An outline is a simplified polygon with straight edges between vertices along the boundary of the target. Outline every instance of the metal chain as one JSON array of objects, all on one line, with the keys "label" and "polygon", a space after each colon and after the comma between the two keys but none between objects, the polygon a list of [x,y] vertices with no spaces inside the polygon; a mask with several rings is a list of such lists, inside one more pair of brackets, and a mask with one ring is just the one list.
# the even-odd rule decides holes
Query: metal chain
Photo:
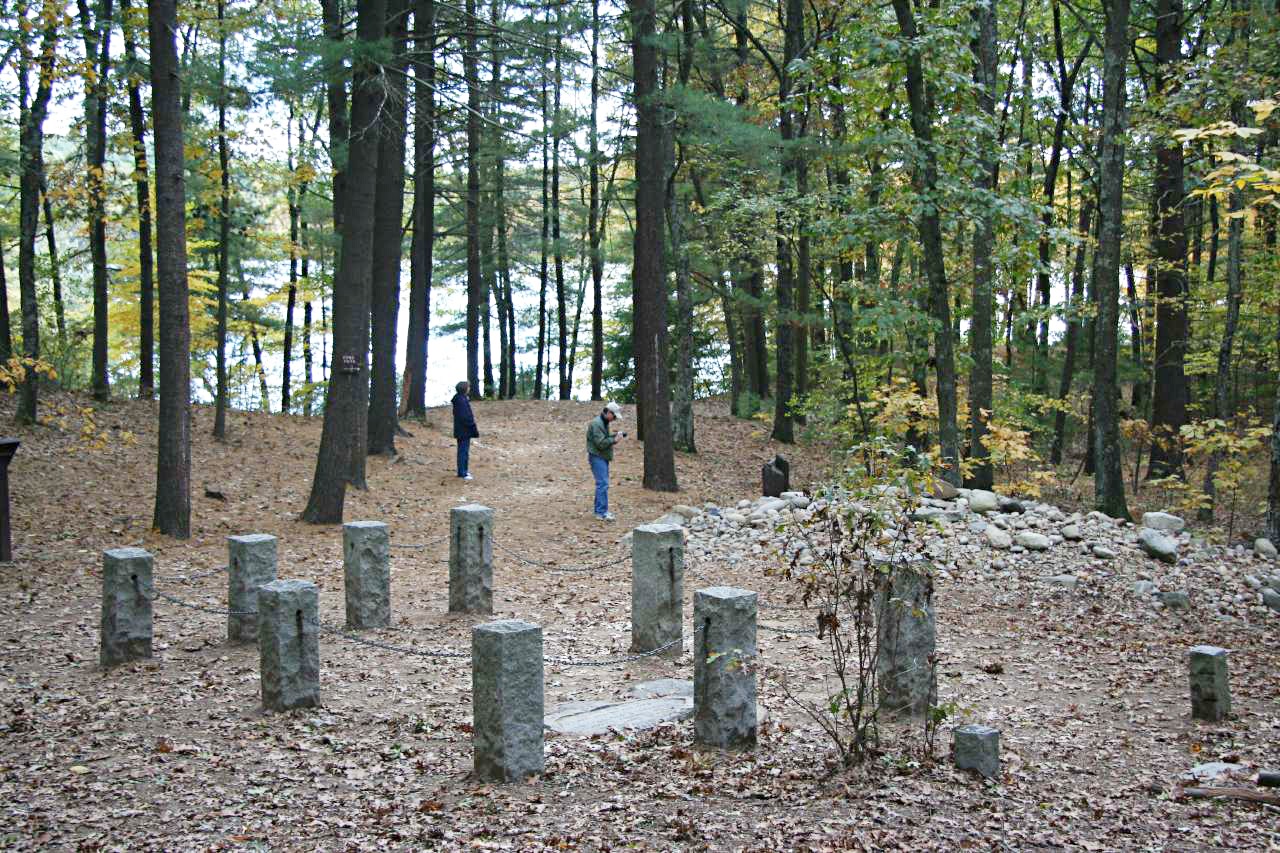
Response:
[{"label": "metal chain", "polygon": [[445,535],[423,543],[391,543],[391,547],[395,548],[414,549],[424,549],[447,541],[450,537],[449,533]]},{"label": "metal chain", "polygon": [[814,636],[818,633],[816,629],[801,629],[770,625],[765,623],[757,623],[757,628],[765,630],[773,633]]},{"label": "metal chain", "polygon": [[[157,597],[186,608],[214,615],[243,616],[256,616],[259,611],[236,611],[191,603],[156,589],[152,591],[154,595],[147,600],[153,601]],[[147,596],[139,590],[139,594],[146,598]]]},{"label": "metal chain", "polygon": [[225,573],[229,570],[229,566],[225,565],[209,571],[188,575],[160,576],[154,579],[169,582],[189,582]]},{"label": "metal chain", "polygon": [[517,552],[493,539],[493,544],[501,551],[530,566],[549,570],[555,573],[581,573],[598,571],[629,559],[629,555],[623,555],[619,558],[607,560],[595,565],[577,567],[559,568],[553,563],[537,561],[521,555]]},{"label": "metal chain", "polygon": [[609,666],[631,662],[654,656],[682,642],[683,636],[674,639],[665,644],[650,651],[596,661],[559,657],[544,657],[545,662],[557,665],[575,667],[600,667]]},{"label": "metal chain", "polygon": [[423,650],[405,646],[400,646],[375,640],[367,639],[353,634],[343,629],[321,624],[321,628],[325,633],[338,636],[355,643],[407,655],[441,659],[463,659],[471,657],[471,653]]},{"label": "metal chain", "polygon": [[760,609],[794,612],[804,612],[816,610],[818,608],[803,606],[774,605],[764,602],[758,602],[757,606]]}]

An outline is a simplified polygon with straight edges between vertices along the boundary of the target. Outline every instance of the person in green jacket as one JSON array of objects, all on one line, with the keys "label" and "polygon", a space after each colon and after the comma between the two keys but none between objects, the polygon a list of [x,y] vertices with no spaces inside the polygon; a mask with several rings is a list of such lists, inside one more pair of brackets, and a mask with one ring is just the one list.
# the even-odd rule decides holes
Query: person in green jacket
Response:
[{"label": "person in green jacket", "polygon": [[614,521],[614,515],[608,511],[609,465],[613,457],[613,448],[626,433],[611,434],[608,425],[622,416],[622,409],[617,403],[611,401],[605,406],[600,415],[592,419],[587,428],[586,439],[588,460],[595,482],[594,514],[597,519],[605,521]]}]

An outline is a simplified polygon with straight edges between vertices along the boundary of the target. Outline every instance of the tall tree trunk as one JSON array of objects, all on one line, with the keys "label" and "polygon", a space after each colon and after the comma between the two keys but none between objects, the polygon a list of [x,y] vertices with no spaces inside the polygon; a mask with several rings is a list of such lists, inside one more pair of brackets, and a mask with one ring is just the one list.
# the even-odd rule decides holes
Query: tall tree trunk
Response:
[{"label": "tall tree trunk", "polygon": [[600,157],[598,123],[598,109],[600,94],[600,74],[599,51],[600,31],[599,0],[592,0],[591,13],[591,77],[590,86],[589,171],[590,195],[588,218],[588,232],[593,298],[592,322],[591,399],[595,401],[603,400],[603,295],[602,291],[603,259],[601,251],[600,190]]},{"label": "tall tree trunk", "polygon": [[[1073,380],[1084,305],[1084,274],[1086,245],[1090,230],[1093,211],[1093,194],[1086,193],[1079,212],[1078,231],[1081,239],[1076,250],[1071,282],[1071,296],[1066,318],[1067,322],[1064,345],[1064,359],[1057,397],[1064,402],[1069,398]],[[1054,429],[1050,453],[1050,463],[1055,466],[1061,464],[1063,457],[1067,412],[1060,407],[1055,413]]]},{"label": "tall tree trunk", "polygon": [[1102,132],[1099,155],[1099,240],[1094,261],[1097,305],[1095,336],[1093,403],[1094,421],[1093,442],[1095,449],[1095,500],[1097,509],[1112,517],[1129,519],[1124,490],[1119,429],[1119,392],[1117,378],[1118,316],[1120,257],[1123,226],[1124,137],[1126,124],[1125,88],[1130,0],[1105,0],[1107,18],[1104,47]]},{"label": "tall tree trunk", "polygon": [[[797,348],[796,336],[803,333],[796,317],[795,268],[791,243],[792,235],[785,212],[779,211],[776,218],[777,288],[776,368],[777,374],[775,404],[772,438],[783,443],[794,443],[794,417],[793,413]],[[782,149],[780,168],[780,189],[783,193],[796,184],[799,155],[793,149],[793,142],[797,136],[794,111],[790,102],[792,94],[791,77],[793,65],[802,53],[804,37],[804,8],[802,0],[785,0],[784,29],[784,64],[778,73],[779,95],[779,125]]]},{"label": "tall tree trunk", "polygon": [[334,281],[332,334],[334,368],[330,373],[323,428],[311,493],[301,519],[311,523],[341,523],[347,483],[353,472],[353,457],[365,455],[364,433],[358,422],[367,423],[362,383],[367,382],[368,312],[373,242],[374,212],[380,114],[385,82],[375,61],[374,46],[382,39],[386,12],[386,0],[359,0],[357,34],[361,46],[354,70],[351,101],[351,126],[357,130],[349,143],[340,256]]},{"label": "tall tree trunk", "polygon": [[[289,262],[286,311],[285,317],[282,362],[281,414],[290,413],[291,391],[291,373],[293,354],[294,316],[297,299],[298,287],[300,208],[298,188],[293,184],[296,176],[292,129],[295,110],[291,100],[286,128],[287,162],[289,177],[286,199],[289,222]],[[304,123],[299,119],[299,150],[303,145]]]},{"label": "tall tree trunk", "polygon": [[633,340],[638,397],[642,406],[644,441],[643,487],[659,491],[676,491],[677,485],[672,441],[666,356],[667,320],[667,294],[663,254],[663,212],[666,177],[662,121],[663,106],[658,85],[658,62],[656,42],[656,0],[628,0],[632,29],[632,49],[636,113],[635,168],[636,180],[633,290],[634,336]]},{"label": "tall tree trunk", "polygon": [[[1124,264],[1126,280],[1126,293],[1130,326],[1131,355],[1139,377],[1133,383],[1131,391],[1131,405],[1134,410],[1134,417],[1139,417],[1146,401],[1147,393],[1146,369],[1143,342],[1143,329],[1142,306],[1137,294],[1135,273],[1131,262]],[[1152,280],[1153,276],[1148,275],[1148,281]]]},{"label": "tall tree trunk", "polygon": [[112,22],[112,0],[98,0],[97,8],[91,13],[87,0],[77,0],[87,64],[92,71],[86,78],[85,109],[86,198],[87,202],[89,243],[93,284],[93,344],[91,378],[94,400],[105,401],[110,398],[108,367],[109,326],[108,322],[109,292],[106,239],[106,122]]},{"label": "tall tree trunk", "polygon": [[561,53],[563,41],[561,13],[558,4],[556,8],[553,70],[552,149],[551,193],[552,243],[557,300],[559,399],[566,400],[570,398],[568,353],[567,296],[565,285],[563,250],[561,235],[560,194],[560,171],[561,105],[563,79]]},{"label": "tall tree trunk", "polygon": [[152,219],[146,143],[146,121],[140,90],[143,71],[137,57],[135,25],[130,14],[129,0],[121,0],[121,18],[127,67],[125,74],[127,84],[134,167],[135,194],[138,223],[140,344],[139,399],[152,399],[154,395],[154,278],[152,242]]},{"label": "tall tree trunk", "polygon": [[508,228],[507,207],[505,195],[505,167],[503,159],[499,159],[497,166],[496,191],[497,219],[497,257],[498,269],[501,282],[500,295],[504,305],[503,314],[506,325],[506,347],[504,354],[505,372],[508,380],[505,396],[510,399],[517,397],[517,377],[516,352],[517,338],[510,256],[508,242]]},{"label": "tall tree trunk", "polygon": [[467,107],[465,124],[467,165],[465,207],[466,247],[466,375],[473,395],[479,396],[482,392],[480,381],[480,316],[483,294],[480,255],[480,122],[482,102],[478,68],[478,24],[476,0],[466,0],[465,9],[463,65],[467,96]]},{"label": "tall tree trunk", "polygon": [[341,243],[345,199],[350,131],[350,119],[346,86],[347,74],[342,58],[343,53],[339,43],[345,39],[344,0],[320,0],[325,39],[333,43],[329,47],[332,58],[325,64],[327,113],[332,173],[331,184],[334,237]]},{"label": "tall tree trunk", "polygon": [[987,423],[993,408],[993,343],[992,326],[994,307],[993,284],[994,277],[995,213],[994,205],[999,169],[995,110],[998,84],[998,25],[996,3],[976,6],[972,13],[976,27],[976,36],[972,43],[975,62],[974,79],[977,86],[979,107],[990,125],[980,137],[981,152],[976,183],[979,192],[993,196],[982,200],[982,212],[974,223],[972,254],[973,273],[970,348],[973,362],[969,385],[969,455],[974,462],[972,475],[968,483],[971,488],[992,489],[993,470],[989,460],[990,452],[983,440],[988,431]]},{"label": "tall tree trunk", "polygon": [[220,190],[218,206],[217,286],[218,292],[216,341],[216,394],[213,436],[222,441],[226,436],[226,412],[228,405],[227,347],[230,238],[230,209],[229,156],[226,121],[228,95],[226,75],[226,53],[225,0],[216,0],[219,45],[218,57],[219,79],[217,101],[218,127],[217,143],[220,172]]},{"label": "tall tree trunk", "polygon": [[59,347],[59,351],[65,355],[67,351],[67,341],[60,258],[57,246],[55,223],[46,180],[41,190],[42,204],[45,222],[46,243],[50,266],[50,276],[53,293],[53,304],[55,315],[55,324]]},{"label": "tall tree trunk", "polygon": [[[1269,488],[1266,521],[1266,536],[1274,543],[1280,543],[1280,382],[1278,382],[1273,409],[1273,427],[1270,444]],[[1276,375],[1280,380],[1280,316],[1278,316],[1276,330],[1277,370]]]},{"label": "tall tree trunk", "polygon": [[540,101],[542,120],[541,149],[542,158],[541,179],[541,234],[540,247],[538,352],[536,362],[533,397],[539,400],[543,398],[543,384],[544,356],[548,362],[550,357],[545,354],[547,350],[546,299],[548,280],[549,241],[550,227],[549,190],[550,121],[547,75],[542,74]]},{"label": "tall tree trunk", "polygon": [[[693,354],[693,290],[689,254],[683,231],[683,213],[685,206],[679,191],[679,167],[684,155],[676,156],[680,142],[672,129],[667,133],[671,167],[666,189],[671,256],[674,260],[677,295],[677,313],[676,318],[677,348],[676,383],[673,391],[672,412],[673,445],[675,449],[690,453],[696,453],[695,429],[693,409],[694,385]],[[694,40],[695,26],[692,0],[681,5],[681,39],[677,65],[679,86],[683,89],[688,88],[694,57]]]},{"label": "tall tree trunk", "polygon": [[414,67],[414,150],[415,154],[413,235],[411,249],[411,287],[405,360],[406,382],[404,409],[406,416],[426,417],[425,390],[428,350],[434,233],[435,179],[434,155],[435,151],[435,0],[415,0],[414,12],[415,50],[418,60]]},{"label": "tall tree trunk", "polygon": [[147,0],[156,184],[156,247],[159,306],[159,403],[155,507],[153,525],[162,534],[186,539],[190,534],[190,479],[191,457],[190,414],[190,332],[186,259],[183,113],[181,109],[181,82],[174,39],[177,28],[177,0]]},{"label": "tall tree trunk", "polygon": [[932,137],[933,129],[934,100],[930,86],[926,84],[917,40],[919,33],[910,0],[892,0],[901,35],[907,42],[905,57],[912,129],[923,162],[911,173],[916,193],[927,200],[917,224],[930,296],[929,301],[935,323],[935,352],[937,379],[936,391],[939,421],[939,437],[943,478],[954,484],[959,484],[959,445],[956,420],[957,406],[950,300],[945,268],[940,217],[937,200],[937,159]]},{"label": "tall tree trunk", "polygon": [[7,288],[7,278],[2,250],[0,253],[0,364],[6,364],[13,356],[13,349],[11,325]]},{"label": "tall tree trunk", "polygon": [[[46,0],[39,14],[43,24],[40,50],[37,57],[32,58],[25,32],[20,33],[19,106],[19,277],[23,358],[33,362],[40,357],[39,321],[35,266],[35,247],[39,220],[41,188],[45,180],[43,152],[44,127],[55,71],[55,52],[58,35],[57,15],[50,0]],[[38,377],[29,363],[21,388],[16,417],[19,423],[36,423],[38,403]],[[37,73],[36,91],[31,94],[29,78],[33,64]]]},{"label": "tall tree trunk", "polygon": [[[1148,477],[1162,477],[1182,473],[1183,460],[1177,434],[1188,421],[1187,410],[1188,398],[1185,362],[1189,336],[1187,305],[1188,289],[1186,270],[1187,240],[1184,206],[1185,195],[1182,145],[1177,140],[1162,137],[1157,144],[1153,185],[1157,218],[1154,250],[1158,263],[1156,281],[1156,326],[1152,410],[1152,443],[1148,471]],[[1156,90],[1168,98],[1179,89],[1183,14],[1183,0],[1156,0]]]},{"label": "tall tree trunk", "polygon": [[368,417],[368,454],[395,455],[395,438],[398,428],[396,391],[397,379],[395,362],[401,271],[407,117],[405,74],[409,0],[387,0],[387,28],[393,53],[389,73],[384,72],[386,93],[378,151],[371,284],[371,333],[372,355]]}]

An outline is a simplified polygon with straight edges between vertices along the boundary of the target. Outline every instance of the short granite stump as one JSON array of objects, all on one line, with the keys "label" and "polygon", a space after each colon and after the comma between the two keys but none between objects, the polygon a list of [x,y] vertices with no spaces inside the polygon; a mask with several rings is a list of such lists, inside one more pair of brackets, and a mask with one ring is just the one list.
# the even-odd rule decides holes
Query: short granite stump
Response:
[{"label": "short granite stump", "polygon": [[1189,651],[1189,672],[1192,718],[1217,722],[1225,719],[1231,714],[1231,698],[1229,688],[1227,649],[1200,644]]},{"label": "short granite stump", "polygon": [[258,589],[261,693],[263,704],[268,710],[281,711],[319,705],[318,604],[318,589],[313,583],[296,580],[283,580],[267,584]]},{"label": "short granite stump", "polygon": [[235,643],[250,643],[258,640],[258,588],[277,580],[277,538],[266,534],[250,534],[228,537],[229,565],[228,609],[232,612],[228,617],[228,641]]},{"label": "short granite stump", "polygon": [[543,772],[544,685],[541,628],[537,625],[517,620],[501,620],[473,627],[472,635],[473,764],[475,775],[483,781],[520,782]]},{"label": "short granite stump", "polygon": [[632,652],[643,653],[668,646],[660,655],[672,659],[683,655],[683,528],[678,525],[655,523],[634,528],[632,542]]},{"label": "short granite stump", "polygon": [[694,602],[694,699],[695,739],[701,744],[723,748],[747,748],[755,745],[757,737],[756,686],[757,597],[754,592],[730,587],[713,587],[696,591]]},{"label": "short granite stump", "polygon": [[492,509],[478,504],[470,504],[452,508],[450,512],[449,613],[462,613],[491,614],[493,593],[492,560],[494,514]]},{"label": "short granite stump", "polygon": [[986,778],[995,778],[999,775],[1000,759],[999,730],[984,725],[970,724],[961,726],[954,730],[954,758],[956,766],[960,769],[973,769]]},{"label": "short granite stump", "polygon": [[150,658],[152,654],[153,624],[153,555],[138,547],[106,550],[103,555],[103,581],[100,626],[100,665],[109,667],[132,660]]},{"label": "short granite stump", "polygon": [[382,522],[370,521],[359,521],[343,524],[344,584],[347,627],[351,629],[383,628],[390,625],[390,546],[388,525]]}]

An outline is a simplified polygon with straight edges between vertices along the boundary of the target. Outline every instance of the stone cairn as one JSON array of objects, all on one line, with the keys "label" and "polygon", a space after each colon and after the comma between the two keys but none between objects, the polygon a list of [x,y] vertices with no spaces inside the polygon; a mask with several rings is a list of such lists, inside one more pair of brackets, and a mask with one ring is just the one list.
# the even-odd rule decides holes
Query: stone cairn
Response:
[{"label": "stone cairn", "polygon": [[655,523],[635,528],[632,541],[632,652],[646,652],[666,646],[660,655],[674,659],[683,655],[683,528],[674,524]]}]

